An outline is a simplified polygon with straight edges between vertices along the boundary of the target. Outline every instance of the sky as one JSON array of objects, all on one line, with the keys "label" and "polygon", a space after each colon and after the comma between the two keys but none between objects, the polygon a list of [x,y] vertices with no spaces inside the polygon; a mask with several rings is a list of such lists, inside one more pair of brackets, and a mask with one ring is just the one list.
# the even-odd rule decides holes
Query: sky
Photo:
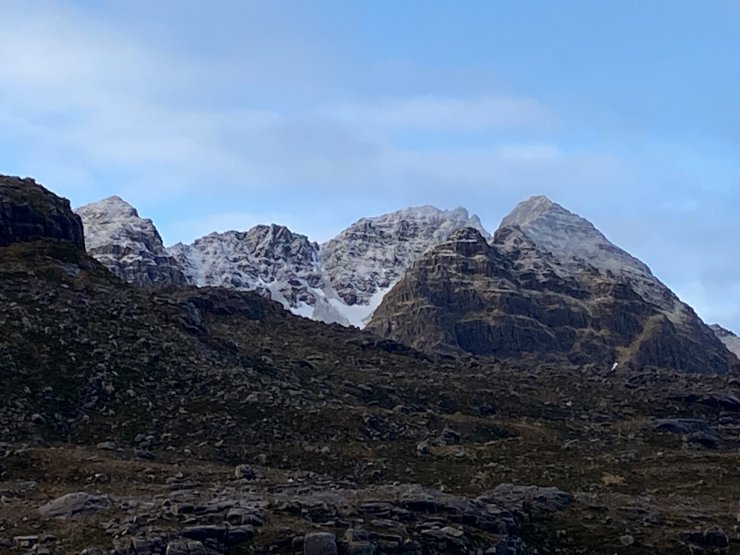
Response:
[{"label": "sky", "polygon": [[592,221],[609,239],[641,259],[704,319],[740,332],[740,53],[740,0],[403,0],[198,0],[75,0],[59,1],[0,0],[0,173],[31,176],[79,206],[117,193],[156,223],[166,243],[188,242],[211,231],[246,229],[259,223],[281,223],[321,243],[358,219],[414,205],[463,206],[479,216],[489,231],[521,200],[540,193]]}]

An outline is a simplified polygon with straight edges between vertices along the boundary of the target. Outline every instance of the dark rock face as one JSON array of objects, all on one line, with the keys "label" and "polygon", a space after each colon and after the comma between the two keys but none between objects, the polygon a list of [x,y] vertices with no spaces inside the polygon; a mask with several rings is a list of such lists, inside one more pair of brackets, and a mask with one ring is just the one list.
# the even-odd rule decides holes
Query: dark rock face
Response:
[{"label": "dark rock face", "polygon": [[55,195],[36,183],[33,179],[0,175],[0,246],[7,246],[11,244],[45,239],[66,240],[84,248],[83,228],[79,217],[72,212],[69,201]]},{"label": "dark rock face", "polygon": [[551,253],[539,248],[517,226],[498,230],[491,246],[476,230],[468,228],[454,233],[449,240],[426,254],[385,298],[368,326],[368,330],[427,352],[506,356],[535,355],[542,359],[565,358],[578,365],[593,363],[610,367],[614,362],[698,372],[727,372],[731,355],[691,310],[683,304],[678,315],[646,301],[627,278],[586,268],[578,273],[560,263]]}]

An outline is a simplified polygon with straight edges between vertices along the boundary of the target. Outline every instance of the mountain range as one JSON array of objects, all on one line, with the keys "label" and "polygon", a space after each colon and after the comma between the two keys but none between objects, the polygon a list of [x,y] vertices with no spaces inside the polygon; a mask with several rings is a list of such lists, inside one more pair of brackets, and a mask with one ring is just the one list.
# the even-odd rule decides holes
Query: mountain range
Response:
[{"label": "mountain range", "polygon": [[565,358],[576,363],[654,365],[704,372],[724,371],[738,348],[731,331],[710,328],[639,260],[613,244],[588,221],[543,196],[535,196],[517,205],[491,237],[477,218],[462,207],[446,211],[430,206],[408,208],[377,217],[361,219],[322,245],[281,225],[258,225],[246,231],[214,232],[191,243],[165,248],[155,226],[119,197],[112,197],[76,209],[84,225],[87,251],[123,280],[139,286],[183,285],[214,286],[255,292],[277,301],[294,314],[323,322],[357,326],[425,351],[482,355],[533,355]]},{"label": "mountain range", "polygon": [[[434,233],[440,211],[421,210],[425,224],[363,224],[376,247],[369,279],[331,286],[343,305],[382,296],[365,329],[294,316],[285,306],[315,307],[309,295],[328,287],[321,247],[276,225],[210,237],[184,259],[209,258],[216,265],[198,267],[215,282],[196,287],[177,255],[157,242],[152,226],[113,198],[105,215],[86,230],[68,202],[29,179],[0,177],[0,492],[0,551],[4,553],[79,553],[87,555],[224,555],[232,553],[318,555],[632,554],[733,553],[740,544],[732,493],[739,490],[740,404],[737,363],[718,338],[642,264],[610,244],[583,219],[540,196],[523,202],[491,238],[474,224]],[[115,235],[118,246],[84,237],[94,228]],[[580,238],[578,247],[558,251],[558,234]],[[242,280],[261,280],[267,290],[242,291]],[[362,260],[368,250],[345,243],[338,247]],[[113,225],[122,211],[128,224]],[[732,333],[716,330],[732,345]],[[435,243],[424,250],[415,241]]]}]

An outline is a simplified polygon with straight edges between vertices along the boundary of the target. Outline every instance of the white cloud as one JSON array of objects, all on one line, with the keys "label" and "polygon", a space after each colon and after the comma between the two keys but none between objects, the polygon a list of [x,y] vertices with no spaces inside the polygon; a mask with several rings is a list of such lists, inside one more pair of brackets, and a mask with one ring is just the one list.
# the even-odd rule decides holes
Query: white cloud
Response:
[{"label": "white cloud", "polygon": [[535,99],[504,96],[490,96],[475,98],[458,98],[416,97],[387,100],[383,102],[360,104],[345,103],[324,108],[323,112],[346,123],[365,128],[377,128],[421,130],[442,130],[453,131],[519,127],[549,127],[557,121],[555,115]]}]

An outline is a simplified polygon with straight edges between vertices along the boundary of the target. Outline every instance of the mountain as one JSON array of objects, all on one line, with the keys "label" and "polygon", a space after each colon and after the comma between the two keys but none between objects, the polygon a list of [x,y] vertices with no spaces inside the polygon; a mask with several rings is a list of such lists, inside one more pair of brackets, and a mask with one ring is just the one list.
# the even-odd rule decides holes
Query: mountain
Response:
[{"label": "mountain", "polygon": [[69,201],[54,195],[40,186],[32,179],[0,175],[0,246],[6,246],[13,243],[31,241],[41,239],[51,239],[69,241],[84,249],[84,237],[82,224],[79,217],[72,213]]},{"label": "mountain", "polygon": [[189,282],[200,287],[213,286],[242,290],[255,291],[278,302],[295,314],[328,323],[339,323],[348,326],[348,321],[340,312],[343,303],[338,298],[325,274],[320,258],[318,244],[310,241],[306,236],[294,233],[285,226],[273,225],[259,225],[245,232],[231,231],[224,233],[213,233],[198,239],[192,245],[176,244],[168,250],[183,269]]},{"label": "mountain", "polygon": [[383,297],[425,251],[443,241],[455,230],[465,227],[472,227],[487,235],[477,216],[470,216],[462,206],[452,210],[441,210],[429,205],[401,210],[373,218],[362,218],[343,231],[338,236],[322,245],[321,255],[328,277],[337,293],[348,307],[343,310],[352,324],[362,328]]},{"label": "mountain", "polygon": [[188,245],[179,243],[166,250],[152,220],[142,219],[134,208],[117,196],[77,209],[83,221],[89,252],[114,273],[129,283],[141,286],[193,284],[200,287],[214,286],[253,291],[278,301],[294,314],[324,322],[363,327],[383,296],[421,254],[461,227],[472,226],[486,233],[477,217],[470,217],[465,209],[443,210],[432,207],[411,208],[377,217],[360,220],[321,247],[304,236],[278,225],[259,225],[249,230],[209,234]]},{"label": "mountain", "polygon": [[740,337],[729,330],[722,327],[716,324],[709,326],[715,334],[725,345],[730,351],[740,358]]},{"label": "mountain", "polygon": [[542,359],[564,359],[576,364],[595,364],[609,368],[615,363],[637,367],[651,366],[697,372],[727,372],[737,361],[699,318],[650,272],[647,266],[609,242],[591,223],[543,197],[534,197],[520,204],[505,218],[489,244],[477,230],[467,228],[454,233],[448,240],[425,254],[383,300],[366,329],[428,352],[459,353],[494,356],[536,356]]},{"label": "mountain", "polygon": [[[85,252],[81,221],[63,200],[31,181],[0,178],[0,456],[0,553],[158,554],[297,553],[468,555],[475,553],[533,554],[733,552],[740,538],[729,492],[740,489],[737,463],[740,403],[737,377],[624,367],[608,376],[587,365],[428,355],[365,331],[298,318],[273,301],[249,291],[185,285],[154,289],[127,285]],[[467,278],[484,284],[476,267],[485,265],[530,284],[549,279],[554,294],[577,284],[547,273],[557,262],[548,254],[529,272],[487,243],[477,231],[464,229],[449,237],[447,262],[463,265],[448,274],[464,286]],[[518,228],[508,228],[517,234],[520,250],[537,249]],[[507,309],[522,307],[513,296]],[[461,301],[476,291],[462,289]]]},{"label": "mountain", "polygon": [[186,278],[176,260],[167,253],[159,233],[151,220],[140,218],[136,209],[119,197],[114,196],[81,207],[76,210],[84,225],[86,245],[89,253],[116,275],[125,281],[138,286],[151,287],[170,285],[182,285],[186,283]]}]

